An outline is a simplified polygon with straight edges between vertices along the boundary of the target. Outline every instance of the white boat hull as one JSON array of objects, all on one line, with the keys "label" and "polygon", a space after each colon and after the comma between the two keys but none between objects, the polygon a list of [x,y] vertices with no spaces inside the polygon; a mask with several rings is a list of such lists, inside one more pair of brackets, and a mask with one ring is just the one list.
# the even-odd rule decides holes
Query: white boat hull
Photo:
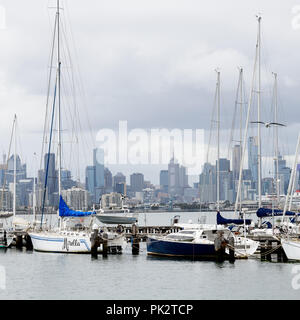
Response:
[{"label": "white boat hull", "polygon": [[284,251],[286,255],[289,260],[300,260],[300,241],[296,239],[295,240],[291,239],[281,239],[281,243]]},{"label": "white boat hull", "polygon": [[[31,238],[34,250],[42,252],[65,253],[91,253],[91,245],[90,234],[85,233],[67,232],[32,232],[28,234]],[[108,247],[119,247],[123,248],[126,243],[122,234],[118,236],[113,236],[108,239]],[[102,251],[102,246],[98,247],[98,251]]]},{"label": "white boat hull", "polygon": [[235,237],[235,245],[234,243],[235,251],[235,257],[238,258],[246,258],[253,255],[257,250],[259,245],[259,242],[243,237]]},{"label": "white boat hull", "polygon": [[11,234],[6,235],[6,240],[5,242],[4,238],[2,233],[0,236],[0,248],[6,248],[10,247],[11,243],[12,244],[14,237],[14,236],[15,235]]},{"label": "white boat hull", "polygon": [[37,251],[45,252],[68,253],[87,253],[91,251],[91,244],[89,236],[80,235],[65,235],[53,232],[34,232],[28,234],[31,238],[34,250]]}]

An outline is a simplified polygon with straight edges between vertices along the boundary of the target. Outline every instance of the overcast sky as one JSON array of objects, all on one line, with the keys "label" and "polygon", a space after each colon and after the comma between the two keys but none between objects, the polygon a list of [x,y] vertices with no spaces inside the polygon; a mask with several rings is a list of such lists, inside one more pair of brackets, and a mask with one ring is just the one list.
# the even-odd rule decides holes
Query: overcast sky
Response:
[{"label": "overcast sky", "polygon": [[[119,120],[127,120],[129,128],[209,129],[216,81],[216,67],[221,71],[221,126],[224,131],[223,139],[222,156],[227,156],[227,148],[234,107],[235,94],[238,78],[238,65],[244,68],[248,96],[253,68],[257,30],[256,13],[262,13],[262,69],[263,75],[262,118],[265,122],[270,120],[272,77],[271,71],[278,73],[279,87],[279,119],[288,126],[280,130],[282,153],[294,154],[300,119],[300,69],[299,59],[300,47],[300,29],[295,28],[296,11],[300,1],[239,0],[212,0],[208,1],[190,0],[71,0],[64,0],[62,17],[67,25],[71,51],[74,69],[79,68],[84,91],[79,102],[79,110],[85,115],[82,119],[84,133],[87,137],[88,117],[94,138],[97,131],[104,128],[117,129]],[[33,153],[40,155],[45,111],[50,47],[55,11],[49,7],[54,7],[57,1],[45,0],[0,0],[0,5],[5,9],[6,27],[0,31],[1,48],[0,53],[0,152],[7,152],[13,115],[17,112],[22,147],[20,152],[22,159],[28,163],[29,171],[33,166]],[[121,168],[126,173],[143,170],[147,178],[158,184],[159,167],[150,166],[147,168],[133,167]],[[84,172],[84,166],[92,162],[92,152],[87,149],[95,145],[91,138],[83,152],[87,155],[81,159],[81,177]],[[120,168],[112,166],[114,173]],[[269,140],[262,145],[270,145]],[[264,152],[269,155],[271,149]]]}]

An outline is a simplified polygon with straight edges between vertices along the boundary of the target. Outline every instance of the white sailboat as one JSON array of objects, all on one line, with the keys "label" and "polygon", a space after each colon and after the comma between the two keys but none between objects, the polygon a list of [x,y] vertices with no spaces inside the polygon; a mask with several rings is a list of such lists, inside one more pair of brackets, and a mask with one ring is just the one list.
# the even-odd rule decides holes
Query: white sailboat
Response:
[{"label": "white sailboat", "polygon": [[[60,40],[60,1],[57,0],[57,6],[54,36],[57,40],[57,60],[56,77],[52,115],[49,145],[48,160],[45,182],[44,197],[40,230],[34,230],[29,233],[35,251],[63,253],[87,253],[91,251],[91,236],[92,230],[100,228],[94,222],[94,212],[83,212],[70,210],[62,198],[61,175],[62,152],[61,141],[61,75]],[[46,190],[50,148],[51,144],[53,123],[55,116],[55,110],[57,115],[58,139],[58,187],[59,201],[58,220],[59,224],[57,228],[52,230],[42,230]],[[107,233],[108,243],[108,247],[117,247],[122,248],[126,244],[124,235],[115,233],[111,234]],[[58,110],[56,112],[56,99]],[[101,246],[97,249],[101,251]]]},{"label": "white sailboat", "polygon": [[[244,229],[244,236],[234,236],[234,242],[235,254],[236,258],[246,258],[254,254],[259,246],[259,242],[246,238],[246,226],[245,215],[243,221]],[[220,172],[219,168],[220,154],[219,146],[220,142],[220,72],[218,72],[217,91],[217,98],[218,104],[217,113],[218,117],[217,121],[218,125],[218,148],[217,175],[217,217],[220,216]],[[241,182],[242,175],[243,159],[240,164],[239,183],[239,187],[236,199],[235,214],[237,208],[238,202],[240,198]],[[244,136],[244,142],[243,151],[246,148],[245,143],[246,139]],[[237,223],[241,223],[241,221],[234,220],[230,222]],[[247,130],[248,128],[246,124],[245,134],[247,135]],[[247,122],[249,122],[249,117],[247,117]],[[222,220],[226,223],[226,219]],[[244,151],[243,154],[244,157]]]},{"label": "white sailboat", "polygon": [[[300,242],[299,233],[295,233],[293,228],[287,228],[286,230],[286,234],[282,235],[281,240],[281,244],[284,251],[286,255],[289,260],[300,260]],[[283,226],[288,226],[289,222],[289,221],[286,216],[287,208],[289,200],[289,197],[291,197],[291,192],[294,180],[294,176],[295,176],[298,159],[300,143],[300,134],[299,132],[297,143],[295,155],[294,162],[290,179],[283,213],[282,220],[281,222]]]},{"label": "white sailboat", "polygon": [[[14,136],[14,146],[15,144],[14,151],[14,171],[13,194],[13,212],[7,211],[1,211],[0,214],[0,247],[9,247],[11,244],[14,238],[14,232],[13,234],[14,228],[8,223],[7,219],[11,217],[16,218],[16,116],[15,114],[14,118],[10,144],[9,149],[9,154],[10,156],[10,152],[11,144],[13,136]],[[3,187],[1,195],[1,206],[3,210],[3,208],[5,183],[6,183],[5,179],[4,177]],[[8,166],[8,162],[7,165],[5,166]],[[9,160],[9,156],[8,157]]]}]

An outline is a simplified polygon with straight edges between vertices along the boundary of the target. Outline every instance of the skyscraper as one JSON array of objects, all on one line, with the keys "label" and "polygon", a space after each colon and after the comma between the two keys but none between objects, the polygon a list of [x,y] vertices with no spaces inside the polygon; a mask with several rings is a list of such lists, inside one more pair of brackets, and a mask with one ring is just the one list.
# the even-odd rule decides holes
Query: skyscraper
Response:
[{"label": "skyscraper", "polygon": [[99,148],[97,148],[93,150],[93,165],[95,168],[95,199],[97,203],[100,199],[100,198],[104,191],[104,150]]},{"label": "skyscraper", "polygon": [[168,170],[161,170],[160,173],[160,186],[162,190],[166,193],[168,192]]},{"label": "skyscraper", "polygon": [[91,200],[94,204],[95,202],[95,167],[93,166],[87,166],[86,169],[86,174],[85,172],[86,178],[86,190],[90,193],[91,197]]},{"label": "skyscraper", "polygon": [[143,190],[144,186],[144,175],[141,173],[132,173],[134,174],[130,175],[130,183],[131,191],[134,192],[141,192]]},{"label": "skyscraper", "polygon": [[241,149],[242,149],[240,145],[236,145],[233,147],[232,154],[232,166],[233,178],[234,180],[238,180],[239,179],[239,175],[241,159]]},{"label": "skyscraper", "polygon": [[255,135],[255,137],[249,137],[248,144],[248,167],[251,172],[252,180],[254,184],[256,189],[257,189],[258,183],[258,139]]}]

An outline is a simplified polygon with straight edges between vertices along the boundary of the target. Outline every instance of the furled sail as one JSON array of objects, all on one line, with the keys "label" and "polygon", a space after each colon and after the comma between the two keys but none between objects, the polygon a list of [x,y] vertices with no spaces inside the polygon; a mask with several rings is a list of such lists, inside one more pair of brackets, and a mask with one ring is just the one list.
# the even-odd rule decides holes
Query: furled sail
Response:
[{"label": "furled sail", "polygon": [[[257,217],[261,218],[266,217],[278,216],[282,216],[283,214],[283,210],[275,209],[274,210],[267,208],[259,208],[257,211]],[[293,216],[298,215],[294,212],[288,211],[286,211],[285,215],[288,216]]]},{"label": "furled sail", "polygon": [[69,209],[69,208],[63,199],[61,195],[60,197],[59,208],[59,216],[62,217],[80,217],[89,216],[93,214],[96,214],[96,212],[88,212],[76,211]]},{"label": "furled sail", "polygon": [[[244,223],[244,219],[227,219],[221,216],[220,212],[218,212],[217,215],[217,224],[219,225],[230,224],[243,225]],[[249,219],[245,219],[245,223],[246,225],[250,225],[251,224],[251,220]]]}]

